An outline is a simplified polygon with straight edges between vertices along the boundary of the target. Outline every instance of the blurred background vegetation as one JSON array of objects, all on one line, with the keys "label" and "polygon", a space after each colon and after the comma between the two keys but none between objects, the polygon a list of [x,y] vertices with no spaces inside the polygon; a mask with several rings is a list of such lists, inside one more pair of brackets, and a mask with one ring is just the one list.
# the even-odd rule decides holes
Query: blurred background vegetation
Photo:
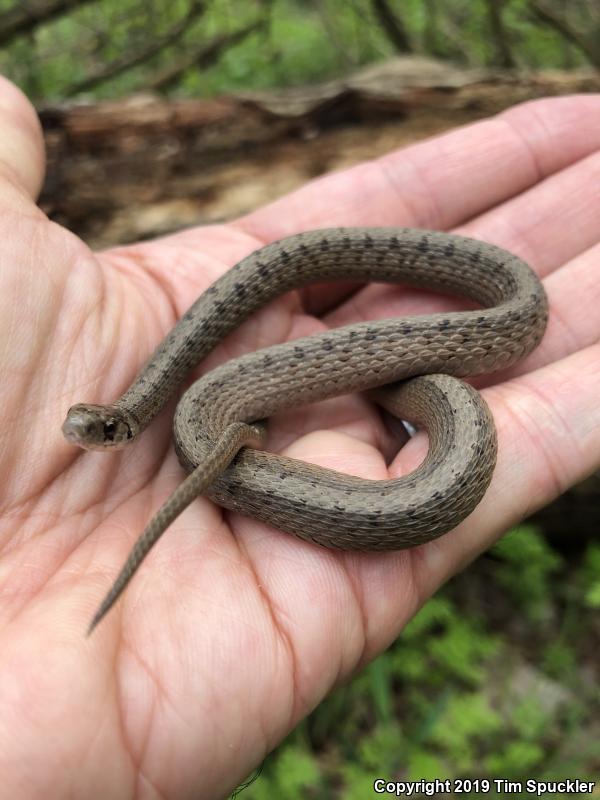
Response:
[{"label": "blurred background vegetation", "polygon": [[[246,800],[313,798],[354,800],[373,796],[373,779],[407,780],[464,777],[512,780],[570,778],[600,780],[600,546],[594,536],[582,535],[573,518],[561,535],[528,525],[516,529],[430,600],[391,648],[348,685],[338,689],[267,759],[258,779],[242,790]],[[199,98],[334,79],[364,65],[400,55],[423,55],[469,68],[492,68],[520,75],[532,70],[600,69],[600,0],[34,0],[0,0],[0,68],[40,104],[68,99],[114,99],[141,92]],[[65,196],[64,184],[55,179],[49,190]],[[121,174],[124,170],[106,169],[105,174]]]},{"label": "blurred background vegetation", "polygon": [[337,76],[355,67],[396,54],[423,54],[465,65],[512,69],[543,68],[569,69],[587,64],[600,68],[600,5],[598,0],[34,0],[0,0],[0,68],[34,99],[56,99],[83,94],[111,98],[145,90],[199,96],[232,91],[300,84]]},{"label": "blurred background vegetation", "polygon": [[[597,782],[600,775],[600,730],[598,672],[598,610],[600,606],[600,544],[585,545],[576,558],[566,558],[532,526],[522,526],[509,533],[496,546],[430,600],[405,629],[398,641],[349,685],[336,690],[266,762],[257,779],[244,789],[239,800],[294,800],[298,798],[360,800],[374,796],[373,779],[425,781],[461,777],[484,778],[493,783],[488,797],[505,797],[505,791],[495,791],[494,779],[550,781],[570,777]],[[524,790],[510,797],[531,797]],[[598,782],[593,796],[600,796]],[[544,797],[558,797],[553,791]]]}]

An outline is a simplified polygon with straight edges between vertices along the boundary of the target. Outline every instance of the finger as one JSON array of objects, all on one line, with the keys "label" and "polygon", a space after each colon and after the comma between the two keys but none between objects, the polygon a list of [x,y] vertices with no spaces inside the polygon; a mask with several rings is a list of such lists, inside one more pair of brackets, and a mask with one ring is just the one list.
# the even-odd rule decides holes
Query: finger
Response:
[{"label": "finger", "polygon": [[34,109],[25,96],[9,81],[0,76],[0,205],[9,209],[31,207],[30,199],[36,197],[39,192],[43,181],[45,160],[43,138],[40,124]]},{"label": "finger", "polygon": [[[415,611],[444,581],[488,547],[513,525],[549,502],[570,486],[600,467],[600,410],[597,401],[600,390],[600,345],[595,345],[560,362],[484,392],[497,424],[499,443],[498,461],[490,488],[473,513],[453,531],[423,546],[395,553],[331,554],[323,555],[332,576],[340,560],[349,572],[367,642],[362,658],[367,658],[390,641]],[[397,457],[387,473],[380,455],[366,444],[339,433],[332,435],[316,432],[295,442],[285,453],[295,458],[367,478],[399,477],[413,471],[422,460],[427,448],[426,437],[420,434],[413,438]],[[248,545],[258,565],[260,554],[272,557],[275,547],[287,548],[287,540],[278,533],[239,518],[238,524],[250,538]],[[577,392],[571,390],[576,382]]]},{"label": "finger", "polygon": [[543,282],[549,299],[550,311],[547,330],[539,347],[523,362],[524,366],[519,364],[511,371],[512,375],[536,369],[568,356],[593,344],[600,339],[600,315],[597,311],[600,307],[600,242],[552,274]]},{"label": "finger", "polygon": [[[393,225],[442,229],[450,229],[530,188],[543,179],[586,157],[600,147],[600,94],[533,101],[510,109],[497,117],[482,121],[397,151],[381,158],[317,180],[239,221],[236,226],[265,242],[305,229],[335,225]],[[314,313],[328,309],[352,292],[350,287],[340,285],[305,289],[303,295],[305,307]]]},{"label": "finger", "polygon": [[[598,266],[600,262],[600,242],[556,270],[543,281],[548,298],[550,309],[547,330],[540,345],[528,356],[508,370],[494,373],[478,382],[479,386],[500,382],[556,361],[595,343],[600,337],[600,284]],[[330,327],[337,327],[365,319],[373,320],[464,309],[469,305],[458,299],[443,297],[424,292],[397,290],[376,285],[366,287],[325,317],[323,321]]]},{"label": "finger", "polygon": [[[175,252],[178,264],[182,265],[181,253],[188,252],[189,280],[197,283],[199,271],[212,277],[222,272],[224,262],[233,264],[263,243],[304,229],[334,225],[395,225],[440,228],[449,228],[535,184],[538,180],[584,157],[600,146],[600,96],[585,96],[547,99],[518,106],[495,118],[474,124],[339,173],[322,178],[224,228],[220,227],[196,228],[136,248],[148,269],[165,278],[164,263],[170,262],[169,251]],[[305,306],[313,311],[326,309],[350,292],[347,285],[304,290]],[[189,301],[188,281],[184,281],[185,306]]]},{"label": "finger", "polygon": [[[490,545],[509,528],[553,500],[575,483],[582,480],[600,467],[600,408],[597,401],[600,391],[600,345],[595,344],[556,363],[487,390],[484,394],[493,411],[499,438],[498,462],[491,485],[482,502],[468,519],[452,533],[438,541],[434,547],[419,554],[417,578],[428,594],[442,581]],[[414,458],[408,446],[393,467],[404,471]]]},{"label": "finger", "polygon": [[484,120],[416,144],[383,157],[319,179],[243,218],[237,224],[265,242],[308,229],[339,225],[401,225],[445,230],[454,227],[524,191],[546,177],[585,157],[600,147],[600,94],[534,100],[509,110],[494,118]]},{"label": "finger", "polygon": [[491,211],[481,215],[459,229],[459,233],[488,241],[498,245],[520,256],[543,277],[600,241],[600,141],[594,153],[559,172],[552,175],[523,193],[508,200]]}]

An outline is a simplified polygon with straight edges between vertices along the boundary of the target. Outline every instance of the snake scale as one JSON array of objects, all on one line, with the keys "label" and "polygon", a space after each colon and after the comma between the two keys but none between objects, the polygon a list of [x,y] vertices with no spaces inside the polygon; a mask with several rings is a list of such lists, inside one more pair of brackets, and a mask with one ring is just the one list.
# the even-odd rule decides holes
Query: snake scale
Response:
[{"label": "snake scale", "polygon": [[[406,228],[336,228],[300,233],[267,245],[240,261],[202,294],[166,336],[122,397],[110,406],[78,404],[70,409],[62,428],[66,439],[88,449],[115,449],[133,440],[162,408],[188,374],[230,331],[263,305],[284,293],[316,282],[340,280],[398,283],[468,298],[480,307],[474,310],[362,322],[262,349],[224,363],[192,384],[179,401],[174,418],[174,444],[181,463],[190,474],[156,514],[139,539],[89,627],[91,631],[117,599],[154,542],[193,499],[202,492],[224,508],[242,512],[295,535],[336,549],[397,550],[425,542],[451,530],[475,508],[488,487],[496,460],[496,432],[489,410],[477,391],[457,378],[490,372],[511,365],[536,347],[544,332],[548,313],[546,295],[538,278],[521,259],[493,245],[451,234]],[[277,411],[367,389],[388,411],[427,430],[430,450],[422,465],[405,477],[380,481],[364,480],[259,450],[265,435],[264,420]]]}]

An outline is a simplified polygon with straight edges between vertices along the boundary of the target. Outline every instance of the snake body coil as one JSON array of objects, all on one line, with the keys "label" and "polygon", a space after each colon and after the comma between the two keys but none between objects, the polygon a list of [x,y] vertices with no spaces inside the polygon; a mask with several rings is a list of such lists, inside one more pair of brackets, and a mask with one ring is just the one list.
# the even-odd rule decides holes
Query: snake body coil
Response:
[{"label": "snake body coil", "polygon": [[[316,282],[336,280],[382,281],[432,289],[469,298],[484,309],[360,323],[257,351],[226,363],[197,380],[180,399],[174,422],[175,447],[183,466],[191,473],[146,528],[92,623],[92,628],[118,597],[148,550],[169,524],[201,492],[226,508],[234,509],[321,544],[344,549],[399,549],[424,542],[450,530],[474,509],[490,482],[496,458],[496,435],[489,411],[477,392],[454,376],[476,375],[508,366],[530,352],[542,338],[547,319],[547,300],[539,279],[523,261],[500,248],[467,238],[438,232],[391,228],[344,228],[307,232],[270,244],[245,258],[214,283],[184,315],[159,346],[127,392],[112,406],[75,405],[62,426],[67,439],[90,449],[119,447],[136,437],[164,405],[188,373],[222,338],[262,305],[289,290]],[[280,410],[375,387],[374,398],[393,413],[427,429],[430,442],[428,457],[416,471],[396,480],[368,481],[254,449],[265,433],[261,421]]]}]

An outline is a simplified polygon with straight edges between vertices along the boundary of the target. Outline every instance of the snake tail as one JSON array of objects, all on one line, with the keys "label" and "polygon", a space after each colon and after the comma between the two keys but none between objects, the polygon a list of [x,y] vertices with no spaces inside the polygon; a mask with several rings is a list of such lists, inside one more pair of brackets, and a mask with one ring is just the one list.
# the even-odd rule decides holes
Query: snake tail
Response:
[{"label": "snake tail", "polygon": [[192,503],[194,499],[204,492],[222,470],[224,464],[229,465],[240,449],[245,445],[260,446],[265,435],[264,429],[257,425],[236,422],[229,425],[223,432],[203,463],[196,467],[176,489],[160,508],[137,540],[120,572],[91,621],[87,631],[88,637],[118,599],[151,549],[174,520]]}]

